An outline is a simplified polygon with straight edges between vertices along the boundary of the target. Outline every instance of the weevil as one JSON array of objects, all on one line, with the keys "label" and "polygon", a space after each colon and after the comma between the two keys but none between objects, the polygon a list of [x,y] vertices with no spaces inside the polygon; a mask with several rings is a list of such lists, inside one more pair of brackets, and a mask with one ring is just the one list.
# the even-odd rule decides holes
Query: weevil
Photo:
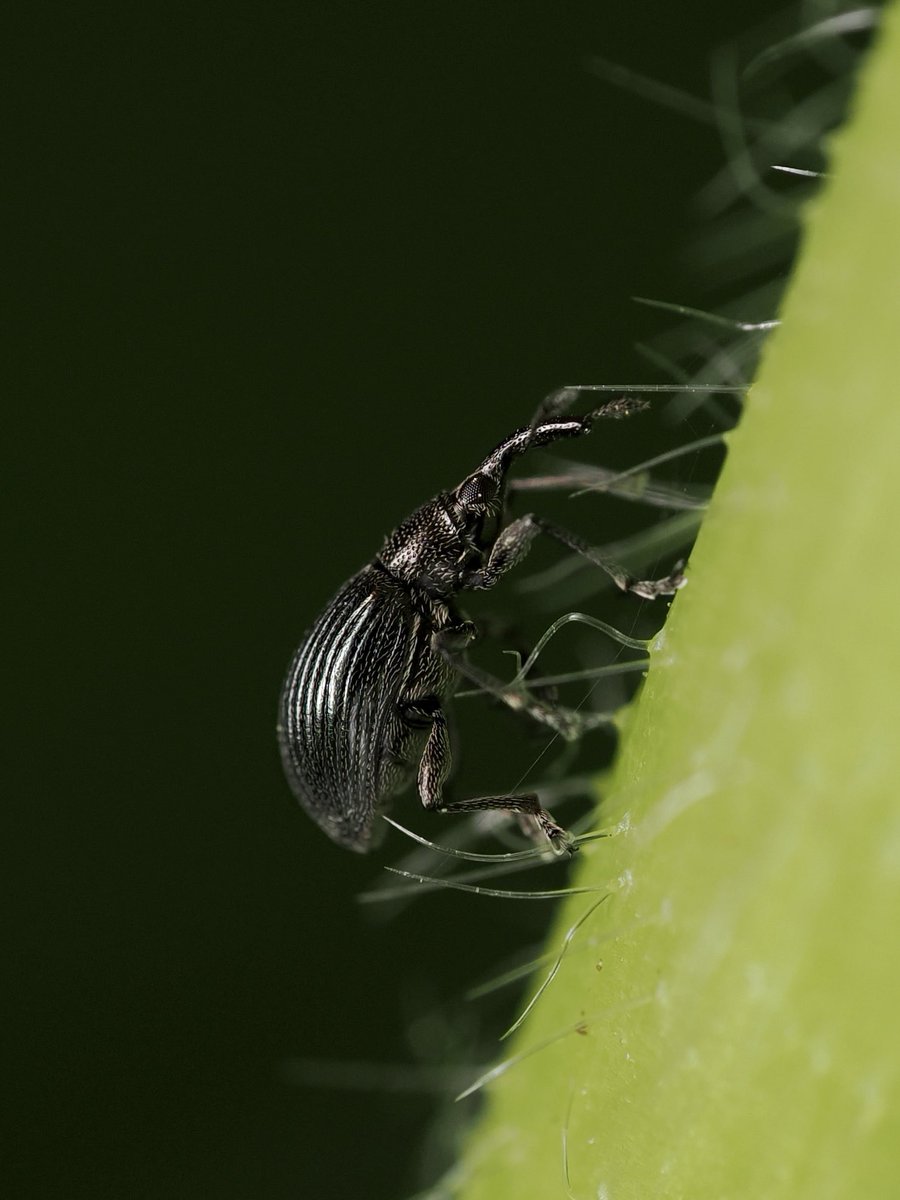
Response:
[{"label": "weevil", "polygon": [[532,449],[589,433],[596,420],[620,418],[647,406],[645,402],[622,396],[578,418],[565,415],[579,393],[565,388],[546,397],[531,423],[506,437],[460,485],[433,498],[406,518],[387,538],[378,555],[342,586],[308,631],[292,659],[281,695],[278,735],[284,769],[292,791],[306,812],[337,843],[356,852],[368,852],[378,840],[386,822],[377,819],[416,776],[421,803],[431,812],[460,813],[495,809],[516,813],[537,840],[562,855],[571,851],[572,839],[532,793],[445,800],[444,785],[452,761],[446,709],[462,677],[468,678],[505,703],[570,738],[578,731],[577,714],[520,691],[513,693],[469,662],[465,653],[477,630],[456,605],[459,592],[491,588],[525,557],[536,535],[544,534],[593,562],[623,590],[648,598],[671,594],[685,582],[679,571],[661,580],[639,581],[577,536],[532,513],[508,520],[506,509],[507,475],[514,461]]}]

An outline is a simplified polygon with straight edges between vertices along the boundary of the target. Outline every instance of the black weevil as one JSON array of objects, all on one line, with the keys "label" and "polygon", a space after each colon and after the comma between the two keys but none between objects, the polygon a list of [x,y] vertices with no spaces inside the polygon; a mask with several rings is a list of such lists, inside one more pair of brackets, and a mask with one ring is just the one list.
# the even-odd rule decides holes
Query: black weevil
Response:
[{"label": "black weevil", "polygon": [[595,563],[622,589],[649,598],[672,593],[685,582],[679,572],[660,580],[640,582],[570,532],[529,513],[507,523],[505,509],[507,474],[514,460],[531,449],[587,433],[598,418],[620,418],[647,406],[645,402],[622,396],[578,418],[564,416],[578,390],[562,389],[545,398],[531,424],[506,437],[457,488],[439,494],[408,517],[391,533],[377,556],[341,588],[308,631],[291,662],[281,696],[278,734],[286,778],[303,808],[336,843],[362,853],[375,845],[384,823],[377,820],[395,794],[407,787],[416,771],[419,796],[426,809],[447,814],[495,809],[517,812],[560,855],[569,852],[573,841],[532,794],[496,795],[456,801],[445,801],[442,790],[450,765],[450,743],[445,708],[464,675],[512,706],[564,734],[571,734],[570,713],[533,697],[506,693],[501,684],[468,663],[464,650],[477,631],[458,609],[455,598],[460,591],[491,588],[525,556],[535,536],[542,532]]}]

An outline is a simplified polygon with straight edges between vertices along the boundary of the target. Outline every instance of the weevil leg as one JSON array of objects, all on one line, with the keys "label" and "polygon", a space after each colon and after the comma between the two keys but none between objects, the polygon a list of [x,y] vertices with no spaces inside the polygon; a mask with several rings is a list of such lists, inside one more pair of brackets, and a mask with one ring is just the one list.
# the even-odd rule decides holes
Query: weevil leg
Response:
[{"label": "weevil leg", "polygon": [[591,729],[610,724],[612,717],[607,713],[583,712],[541,699],[523,685],[511,687],[503,681],[469,662],[464,655],[443,645],[439,634],[435,640],[435,647],[461,675],[485,693],[501,702],[512,711],[548,727],[568,742],[575,741]]},{"label": "weevil leg", "polygon": [[684,585],[685,579],[679,569],[666,577],[656,580],[638,580],[612,559],[603,554],[576,535],[533,514],[526,514],[507,525],[499,535],[484,566],[469,572],[462,585],[466,588],[484,590],[493,587],[503,576],[526,556],[535,537],[542,532],[582,556],[605,572],[621,590],[649,599],[672,594]]},{"label": "weevil leg", "polygon": [[639,580],[614,560],[566,529],[546,520],[532,515],[531,519],[536,523],[540,531],[583,557],[605,572],[622,591],[629,592],[647,599],[673,594],[685,585],[686,579],[680,569],[680,564],[667,576],[654,580]]},{"label": "weevil leg", "polygon": [[[478,631],[481,638],[496,642],[505,642],[507,647],[517,655],[520,662],[526,661],[532,649],[524,641],[519,626],[514,620],[495,614],[484,614],[479,616]],[[539,703],[543,702],[551,711],[559,709],[564,713],[568,711],[557,704],[557,690],[554,686],[527,684],[518,685],[520,692],[525,691]],[[514,689],[495,677],[487,676],[481,686],[485,691],[495,695],[498,690],[505,692],[504,702]],[[583,731],[580,725],[575,736],[579,736]]]},{"label": "weevil leg", "polygon": [[525,815],[534,819],[536,831],[546,838],[555,853],[564,855],[572,852],[573,837],[542,807],[536,794],[529,793],[501,796],[488,796],[459,801],[446,801],[443,796],[443,786],[449,772],[451,759],[449,732],[446,716],[437,698],[432,696],[409,702],[403,710],[413,709],[413,721],[420,725],[426,716],[430,722],[430,730],[418,771],[418,791],[424,807],[430,811],[445,813],[458,813],[496,810]]}]

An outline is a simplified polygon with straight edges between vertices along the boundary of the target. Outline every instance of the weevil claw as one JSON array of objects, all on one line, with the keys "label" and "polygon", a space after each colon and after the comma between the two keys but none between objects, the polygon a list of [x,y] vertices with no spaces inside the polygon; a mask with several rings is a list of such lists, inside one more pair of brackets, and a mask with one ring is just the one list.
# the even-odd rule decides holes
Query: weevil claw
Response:
[{"label": "weevil claw", "polygon": [[578,849],[572,834],[551,820],[541,821],[541,826],[553,852],[558,858],[571,857]]}]

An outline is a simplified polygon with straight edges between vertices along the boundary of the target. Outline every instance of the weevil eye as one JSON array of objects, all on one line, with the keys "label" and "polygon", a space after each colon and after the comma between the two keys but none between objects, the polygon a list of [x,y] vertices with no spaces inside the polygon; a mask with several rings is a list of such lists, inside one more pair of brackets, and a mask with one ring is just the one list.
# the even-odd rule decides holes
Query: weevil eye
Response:
[{"label": "weevil eye", "polygon": [[468,477],[456,490],[455,499],[461,510],[481,512],[488,508],[491,502],[497,496],[498,486],[496,480],[480,471]]}]

